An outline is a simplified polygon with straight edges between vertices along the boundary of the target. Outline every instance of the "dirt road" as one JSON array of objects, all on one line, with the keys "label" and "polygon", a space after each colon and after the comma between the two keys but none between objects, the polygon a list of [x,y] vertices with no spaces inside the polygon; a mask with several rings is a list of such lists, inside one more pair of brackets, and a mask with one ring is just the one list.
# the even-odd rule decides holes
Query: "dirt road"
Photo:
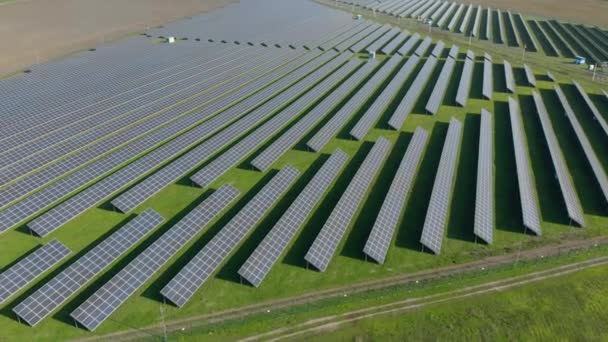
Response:
[{"label": "dirt road", "polygon": [[7,3],[0,7],[0,37],[2,37],[2,48],[0,54],[0,76],[12,72],[23,69],[38,62],[42,62],[95,46],[105,41],[119,38],[128,34],[145,30],[146,28],[215,9],[239,0],[63,0],[20,0]]}]

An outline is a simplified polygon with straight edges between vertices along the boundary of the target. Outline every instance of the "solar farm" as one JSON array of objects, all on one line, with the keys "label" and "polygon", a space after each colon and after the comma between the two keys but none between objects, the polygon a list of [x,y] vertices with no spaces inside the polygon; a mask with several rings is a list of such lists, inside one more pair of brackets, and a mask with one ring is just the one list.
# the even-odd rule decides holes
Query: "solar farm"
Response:
[{"label": "solar farm", "polygon": [[350,284],[461,263],[567,241],[608,235],[608,93],[608,85],[592,81],[587,71],[564,65],[563,59],[581,55],[592,61],[608,61],[608,31],[604,28],[537,19],[516,12],[456,2],[424,0],[351,1],[266,0],[242,1],[212,12],[185,19],[52,62],[32,66],[28,72],[0,80],[0,281],[1,329],[8,337],[50,340],[96,336]]}]

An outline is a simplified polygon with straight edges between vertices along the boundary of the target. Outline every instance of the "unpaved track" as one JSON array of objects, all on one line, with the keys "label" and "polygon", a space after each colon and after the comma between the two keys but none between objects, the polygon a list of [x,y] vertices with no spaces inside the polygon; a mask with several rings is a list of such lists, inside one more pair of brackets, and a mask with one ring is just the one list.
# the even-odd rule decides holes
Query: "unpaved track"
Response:
[{"label": "unpaved track", "polygon": [[162,24],[199,13],[213,10],[239,0],[20,0],[0,5],[0,36],[2,40],[0,51],[0,76],[25,68],[38,62],[42,62],[95,46],[105,41],[118,38],[134,32],[140,32],[151,26]]},{"label": "unpaved track", "polygon": [[[393,287],[417,281],[425,281],[476,270],[483,267],[489,268],[516,263],[525,260],[536,260],[543,257],[558,255],[581,249],[591,248],[595,246],[608,244],[608,238],[604,237],[585,240],[568,241],[563,243],[515,253],[484,258],[474,262],[432,269],[410,274],[371,280],[352,285],[310,292],[303,295],[263,302],[237,308],[165,322],[165,326],[168,332],[194,328],[200,326],[219,323],[230,320],[242,318],[272,310],[277,310],[337,297],[342,297],[346,294],[351,294]],[[101,336],[80,339],[77,341],[127,341],[148,338],[152,335],[160,336],[163,332],[163,326],[159,324],[141,328],[142,329],[132,329]]]},{"label": "unpaved track", "polygon": [[240,340],[244,342],[248,342],[264,340],[269,342],[292,339],[299,336],[331,331],[335,330],[345,324],[384,315],[404,312],[423,308],[427,306],[462,299],[468,297],[483,295],[493,292],[498,292],[540,281],[565,275],[592,267],[596,267],[608,265],[608,257],[602,257],[582,262],[561,266],[538,272],[483,284],[423,297],[410,299],[348,312],[338,315],[325,317],[304,322],[291,327],[281,328]]}]

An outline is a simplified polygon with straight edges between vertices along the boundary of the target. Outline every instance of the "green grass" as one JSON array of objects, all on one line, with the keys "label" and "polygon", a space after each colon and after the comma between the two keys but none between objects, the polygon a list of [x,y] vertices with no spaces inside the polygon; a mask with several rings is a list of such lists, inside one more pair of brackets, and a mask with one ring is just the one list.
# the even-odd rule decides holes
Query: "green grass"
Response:
[{"label": "green grass", "polygon": [[[483,257],[566,240],[605,235],[608,224],[606,213],[595,200],[600,197],[570,126],[557,110],[558,103],[549,90],[553,83],[539,80],[540,91],[554,109],[550,113],[576,186],[584,205],[588,227],[584,229],[569,227],[563,223],[564,209],[556,198],[556,181],[548,170],[552,168],[535,111],[523,111],[524,120],[543,218],[544,237],[540,238],[523,234],[508,114],[506,93],[496,93],[492,102],[481,99],[479,86],[475,86],[467,108],[442,105],[437,116],[422,115],[424,101],[420,101],[400,132],[384,129],[385,115],[362,142],[335,138],[318,154],[295,149],[284,155],[273,167],[278,168],[289,162],[305,175],[241,245],[213,279],[202,287],[183,310],[164,305],[164,319],[171,320],[305,293],[313,289],[323,289],[479,259]],[[34,290],[50,278],[57,270],[37,281],[35,286],[18,295],[2,308],[0,319],[1,334],[9,339],[54,340],[83,337],[154,324],[160,321],[160,290],[180,269],[256,191],[268,176],[245,167],[232,170],[221,177],[213,187],[229,182],[246,194],[222,219],[203,231],[93,334],[73,327],[69,314],[99,287],[208,194],[206,190],[190,187],[186,178],[168,187],[141,206],[137,213],[151,206],[170,221],[59,310],[33,329],[17,322],[10,310]],[[261,286],[257,289],[239,284],[236,271],[296,196],[319,165],[319,160],[339,147],[352,157],[343,173]],[[327,217],[378,136],[383,136],[394,142],[394,149],[350,229],[346,233],[335,257],[324,274],[305,269],[303,257]],[[430,131],[430,140],[395,238],[384,266],[363,261],[361,250],[411,134],[418,125]],[[456,179],[452,209],[441,256],[434,256],[420,251],[419,237],[450,117],[455,117],[464,123],[463,139]],[[57,238],[76,252],[71,262],[129,217],[105,209],[108,203],[85,213],[44,239],[33,238],[22,228],[4,233],[0,239],[0,265],[9,265],[41,243]],[[494,113],[496,194],[496,218],[495,245],[476,244],[472,235],[474,195],[480,108],[485,108]],[[606,146],[606,139],[572,89],[564,87],[581,122],[595,146]],[[540,74],[550,67],[562,83],[585,74],[579,70],[561,65],[540,55],[533,55],[526,61]],[[520,52],[498,47],[486,48],[490,44],[474,41],[471,47],[479,57],[487,49],[499,64],[501,58],[508,58],[516,66]],[[433,37],[465,47],[467,38],[433,32]],[[515,98],[528,106],[531,88],[519,87]],[[447,94],[454,97],[458,79],[452,78]],[[600,93],[596,85],[582,81],[588,91]],[[473,84],[479,84],[481,68],[475,68]],[[599,98],[594,97],[604,114],[608,106]],[[608,165],[608,153],[598,152],[604,165]],[[432,88],[428,84],[422,96],[427,98]],[[440,63],[432,77],[437,78]],[[410,85],[417,69],[406,83]],[[353,118],[361,117],[364,107]],[[462,68],[460,61],[456,71]]]}]

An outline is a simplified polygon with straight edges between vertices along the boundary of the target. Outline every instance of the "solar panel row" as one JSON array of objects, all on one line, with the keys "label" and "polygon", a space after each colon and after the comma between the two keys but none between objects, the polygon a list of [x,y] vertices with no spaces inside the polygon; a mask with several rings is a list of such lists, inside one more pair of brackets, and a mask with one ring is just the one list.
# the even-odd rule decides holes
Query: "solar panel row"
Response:
[{"label": "solar panel row", "polygon": [[426,37],[420,44],[416,49],[414,52],[414,54],[422,58],[432,44],[432,40],[430,37]]},{"label": "solar panel row", "polygon": [[565,95],[559,86],[555,84],[554,89],[557,94],[561,104],[570,123],[582,147],[584,153],[591,166],[591,168],[603,194],[606,204],[608,204],[608,176],[604,170],[598,156],[594,150],[574,111],[570,105]]},{"label": "solar panel row", "polygon": [[491,40],[493,35],[492,32],[493,28],[492,17],[492,9],[490,8],[489,7],[486,11],[486,28],[485,37],[487,40]]},{"label": "solar panel row", "polygon": [[344,234],[354,218],[359,207],[374,180],[388,155],[391,145],[389,141],[380,136],[361,165],[359,169],[344,192],[325,223],[305,256],[306,261],[320,271],[325,271],[339,244]]},{"label": "solar panel row", "polygon": [[410,34],[410,32],[406,30],[402,31],[394,38],[380,50],[383,54],[393,54],[398,47],[403,43]]},{"label": "solar panel row", "polygon": [[524,64],[524,68],[527,81],[530,86],[535,87],[536,87],[536,79],[534,73],[530,67],[528,65]]},{"label": "solar panel row", "polygon": [[505,76],[506,87],[509,92],[514,93],[515,93],[516,88],[513,70],[511,65],[508,61],[504,60],[503,60]]},{"label": "solar panel row", "polygon": [[586,92],[583,87],[581,87],[579,83],[573,80],[573,83],[577,89],[580,95],[593,115],[595,120],[599,122],[600,125],[604,131],[607,136],[608,134],[608,124],[606,120],[595,105]]},{"label": "solar panel row", "polygon": [[[287,76],[282,78],[271,85],[206,122],[205,129],[209,132],[229,124],[226,128],[206,141],[187,152],[112,201],[112,205],[124,212],[128,212],[136,207],[165,187],[177,180],[229,142],[238,137],[251,128],[256,124],[313,85],[324,70],[318,70],[301,79],[300,78],[313,70],[318,64],[314,62]],[[333,52],[329,52],[323,62],[336,54]],[[252,108],[256,109],[246,115],[241,117],[244,113],[250,112]],[[258,105],[266,101],[263,105]],[[198,136],[202,135],[199,131]]]},{"label": "solar panel row", "polygon": [[304,137],[321,119],[327,115],[353,91],[379,64],[375,61],[370,61],[358,70],[322,101],[312,109],[307,114],[252,160],[251,165],[261,171],[265,171],[288,150]]},{"label": "solar panel row", "polygon": [[416,33],[415,33],[398,49],[397,53],[401,56],[405,56],[410,54],[414,46],[420,39],[420,34]]},{"label": "solar panel row", "polygon": [[338,112],[306,143],[308,147],[317,152],[321,150],[338,132],[345,124],[351,116],[357,112],[367,101],[368,99],[392,72],[402,60],[400,57],[394,56],[386,61],[382,66],[349,100],[346,104],[342,106]]},{"label": "solar panel row", "polygon": [[431,52],[431,56],[433,56],[437,58],[440,58],[442,54],[445,47],[445,43],[441,40],[439,40]]},{"label": "solar panel row", "polygon": [[[353,59],[310,90],[275,116],[249,134],[235,145],[190,177],[190,179],[199,187],[206,187],[234,166],[266,141],[266,140],[305,110],[312,103],[341,81],[357,67],[361,62],[357,59]],[[341,55],[320,70],[326,74],[343,62],[349,56]],[[320,80],[323,76],[319,75]]]},{"label": "solar panel row", "polygon": [[494,212],[494,189],[493,176],[494,170],[493,147],[493,134],[492,117],[491,113],[482,108],[481,115],[478,162],[477,175],[474,226],[474,234],[490,245],[493,243]]},{"label": "solar panel row", "polygon": [[486,99],[491,100],[493,91],[493,65],[491,59],[484,59],[483,78],[482,94]]},{"label": "solar panel row", "polygon": [[383,264],[395,231],[403,213],[406,200],[411,189],[425,149],[428,141],[428,132],[422,128],[418,127],[410,141],[408,147],[392,181],[391,185],[382,205],[363,250],[363,252],[377,262]]},{"label": "solar panel row", "polygon": [[70,298],[74,294],[137,243],[143,239],[149,233],[160,225],[165,220],[162,216],[151,209],[147,209],[135,218],[105,239],[37,290],[16,306],[13,310],[20,319],[32,326],[36,325]]},{"label": "solar panel row", "polygon": [[560,147],[557,137],[545,106],[541,97],[538,92],[534,91],[532,93],[541,124],[558,180],[563,197],[570,219],[582,227],[585,226],[585,222],[583,210],[577,193]]},{"label": "solar panel row", "polygon": [[71,253],[69,249],[57,240],[54,240],[44,245],[22,259],[0,274],[0,304],[3,303],[16,293],[23,289],[35,279],[44,273],[48,271]]},{"label": "solar panel row", "polygon": [[387,109],[401,89],[403,85],[418,63],[420,58],[416,56],[411,56],[397,72],[391,80],[390,82],[376,98],[374,101],[350,132],[351,136],[358,140],[363,139],[379,118]]},{"label": "solar panel row", "polygon": [[496,12],[497,17],[496,17],[498,24],[499,29],[500,41],[503,44],[507,44],[508,42],[506,34],[506,30],[504,22],[502,13],[500,9],[497,9]]},{"label": "solar panel row", "polygon": [[436,25],[436,26],[440,28],[444,28],[448,19],[449,19],[452,14],[456,8],[457,4],[455,3],[451,3],[447,10],[444,13],[437,22]]},{"label": "solar panel row", "polygon": [[460,4],[452,17],[447,27],[448,31],[454,31],[455,28],[462,13],[464,9],[465,4]]},{"label": "solar panel row", "polygon": [[474,63],[475,58],[474,53],[470,50],[468,50],[463,69],[457,92],[456,98],[456,102],[463,107],[466,106],[470,91],[475,62]]},{"label": "solar panel row", "polygon": [[448,58],[445,63],[442,69],[438,79],[432,92],[426,105],[425,109],[429,112],[433,114],[437,114],[437,113],[446,93],[453,70],[457,62],[452,58]]},{"label": "solar panel row", "polygon": [[463,19],[458,31],[458,32],[463,33],[464,33],[469,25],[471,18],[471,17],[473,10],[473,4],[470,4],[467,8],[466,12]]},{"label": "solar panel row", "polygon": [[508,101],[509,107],[516,164],[520,198],[524,222],[524,226],[538,235],[542,235],[540,223],[540,212],[534,189],[535,185],[531,171],[526,140],[521,119],[521,116],[518,104],[511,96]]},{"label": "solar panel row", "polygon": [[190,241],[208,224],[221,214],[239,194],[238,190],[229,185],[225,185],[212,194],[168,230],[107,282],[70,314],[74,320],[92,332],[102,323],[147,281],[181,249]]},{"label": "solar panel row", "polygon": [[180,307],[185,305],[202,285],[206,282],[237,246],[251,231],[288,190],[290,186],[300,174],[298,170],[289,165],[282,169],[230,220],[178,273],[160,292],[165,298]]},{"label": "solar panel row", "polygon": [[454,44],[450,49],[448,55],[450,57],[457,60],[459,52],[459,48],[458,46]]},{"label": "solar panel row", "polygon": [[482,15],[483,10],[481,6],[478,6],[476,10],[476,14],[475,19],[471,33],[471,36],[476,37],[478,37],[480,34],[480,27]]},{"label": "solar panel row", "polygon": [[432,56],[428,58],[400,103],[388,122],[390,127],[396,130],[400,130],[407,117],[412,110],[415,104],[418,100],[432,73],[437,62],[436,58]]},{"label": "solar panel row", "polygon": [[422,233],[420,241],[422,245],[426,247],[436,254],[440,254],[443,240],[444,232],[446,228],[452,194],[462,135],[462,123],[452,117],[448,130],[444,144],[439,165],[426,215]]},{"label": "solar panel row", "polygon": [[514,34],[517,46],[522,47],[524,46],[521,37],[519,30],[516,24],[515,25],[515,20],[511,11],[507,11],[507,16],[508,20],[507,25],[511,27],[511,29]]}]

